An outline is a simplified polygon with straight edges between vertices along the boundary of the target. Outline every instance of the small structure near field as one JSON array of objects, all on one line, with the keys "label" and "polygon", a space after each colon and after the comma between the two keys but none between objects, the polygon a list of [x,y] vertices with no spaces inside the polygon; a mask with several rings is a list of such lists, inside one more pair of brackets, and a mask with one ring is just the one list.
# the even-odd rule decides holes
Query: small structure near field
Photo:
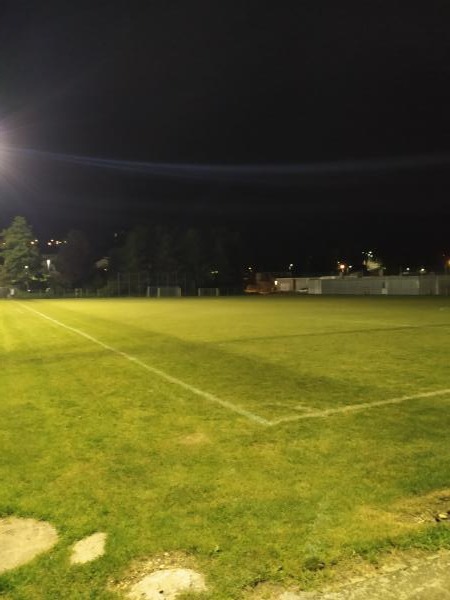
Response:
[{"label": "small structure near field", "polygon": [[271,273],[263,272],[258,272],[253,275],[247,279],[247,282],[244,290],[246,294],[260,294],[264,295],[269,294],[276,292],[276,287],[274,278]]}]

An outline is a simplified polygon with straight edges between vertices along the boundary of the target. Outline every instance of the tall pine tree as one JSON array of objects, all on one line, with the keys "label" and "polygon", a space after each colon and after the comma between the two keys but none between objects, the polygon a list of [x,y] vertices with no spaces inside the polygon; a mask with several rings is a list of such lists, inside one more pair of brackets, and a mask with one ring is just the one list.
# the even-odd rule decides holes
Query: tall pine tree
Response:
[{"label": "tall pine tree", "polygon": [[10,227],[1,232],[2,243],[0,246],[0,253],[3,263],[0,269],[0,278],[5,285],[16,285],[28,290],[30,280],[34,277],[39,270],[40,266],[39,252],[37,246],[34,242],[34,236],[31,228],[24,217],[18,216],[14,218]]}]

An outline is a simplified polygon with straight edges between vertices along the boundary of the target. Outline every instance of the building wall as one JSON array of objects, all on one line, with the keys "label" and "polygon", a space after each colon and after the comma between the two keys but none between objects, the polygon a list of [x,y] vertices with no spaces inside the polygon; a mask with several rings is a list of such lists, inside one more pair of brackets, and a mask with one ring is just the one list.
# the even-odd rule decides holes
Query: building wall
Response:
[{"label": "building wall", "polygon": [[385,284],[384,278],[378,277],[344,278],[328,279],[322,281],[322,294],[339,295],[382,295]]},{"label": "building wall", "polygon": [[447,296],[450,296],[450,275],[439,275],[441,276],[437,276],[436,287],[436,294]]},{"label": "building wall", "polygon": [[386,277],[386,283],[387,293],[390,295],[420,295],[420,282],[418,276],[407,276],[403,277],[399,276],[400,277]]},{"label": "building wall", "polygon": [[413,275],[409,276],[357,277],[342,277],[336,276],[316,278],[277,278],[277,292],[283,292],[331,295],[441,295],[450,296],[450,275]]}]

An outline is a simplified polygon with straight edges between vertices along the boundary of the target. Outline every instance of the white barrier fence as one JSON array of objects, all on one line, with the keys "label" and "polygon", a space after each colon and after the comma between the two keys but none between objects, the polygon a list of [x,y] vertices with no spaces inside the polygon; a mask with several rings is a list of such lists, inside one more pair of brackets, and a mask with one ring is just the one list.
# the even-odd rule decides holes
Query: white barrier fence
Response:
[{"label": "white barrier fence", "polygon": [[332,277],[309,278],[305,277],[277,278],[277,292],[331,295],[431,295],[450,296],[450,275],[409,275],[407,276],[398,276]]}]

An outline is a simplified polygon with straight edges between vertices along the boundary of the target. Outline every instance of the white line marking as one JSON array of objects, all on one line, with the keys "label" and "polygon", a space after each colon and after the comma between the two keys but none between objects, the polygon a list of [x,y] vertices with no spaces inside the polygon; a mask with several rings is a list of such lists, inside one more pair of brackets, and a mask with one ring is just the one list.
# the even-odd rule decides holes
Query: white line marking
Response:
[{"label": "white line marking", "polygon": [[449,389],[445,389],[427,392],[385,400],[355,404],[334,408],[309,412],[308,414],[295,415],[284,417],[271,421],[269,425],[275,425],[286,422],[295,421],[312,418],[316,418],[325,417],[331,415],[358,411],[364,409],[387,405],[398,404],[408,401],[423,398],[427,398],[442,395],[450,394],[450,387]]},{"label": "white line marking", "polygon": [[271,425],[272,422],[228,401],[222,399],[210,393],[199,389],[157,368],[150,366],[139,359],[131,355],[117,349],[99,340],[79,329],[72,327],[61,322],[22,303],[21,306],[58,326],[77,334],[85,338],[109,351],[114,353],[138,365],[149,372],[158,376],[173,384],[177,385],[209,401],[220,405],[229,410],[241,415],[254,422],[264,425]]},{"label": "white line marking", "polygon": [[308,413],[283,417],[270,421],[243,408],[193,386],[155,367],[150,366],[139,359],[115,348],[97,339],[81,330],[65,324],[22,303],[22,307],[57,325],[81,336],[122,357],[171,383],[179,386],[209,401],[220,405],[254,422],[268,426],[274,426],[282,423],[314,418],[326,417],[330,415],[349,413],[380,406],[398,404],[412,400],[450,394],[450,388],[422,393],[384,400],[355,404],[322,410],[312,410]]}]

